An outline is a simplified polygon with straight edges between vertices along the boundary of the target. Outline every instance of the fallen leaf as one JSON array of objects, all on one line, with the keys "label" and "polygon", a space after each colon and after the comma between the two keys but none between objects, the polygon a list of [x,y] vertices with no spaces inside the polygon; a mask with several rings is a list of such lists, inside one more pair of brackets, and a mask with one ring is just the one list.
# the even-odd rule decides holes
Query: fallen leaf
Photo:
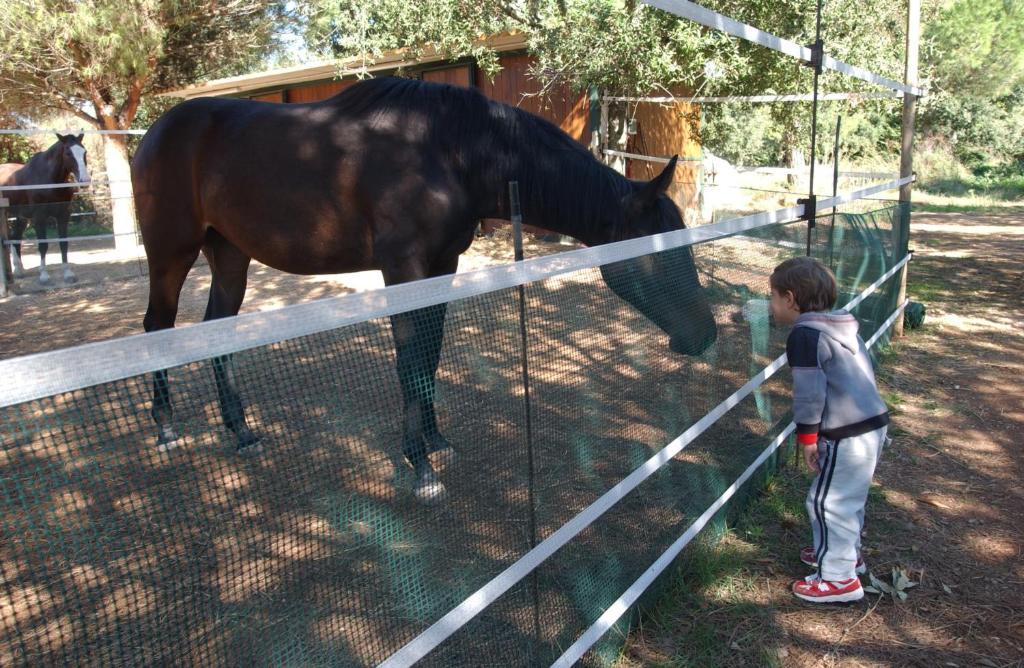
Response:
[{"label": "fallen leaf", "polygon": [[918,500],[929,505],[942,509],[950,509],[950,506],[941,499],[931,494],[924,494],[918,497]]},{"label": "fallen leaf", "polygon": [[735,641],[733,641],[730,646],[730,648],[737,651],[741,649],[740,645]]},{"label": "fallen leaf", "polygon": [[942,587],[945,593],[949,595],[953,595],[953,592],[949,585],[943,584],[942,583]]}]

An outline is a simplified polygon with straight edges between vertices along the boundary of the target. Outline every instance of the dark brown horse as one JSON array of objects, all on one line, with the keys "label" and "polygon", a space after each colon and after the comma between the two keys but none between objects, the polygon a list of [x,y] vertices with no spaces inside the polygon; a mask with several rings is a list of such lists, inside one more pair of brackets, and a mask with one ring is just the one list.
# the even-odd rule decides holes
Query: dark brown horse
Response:
[{"label": "dark brown horse", "polygon": [[[507,183],[519,181],[525,220],[594,245],[682,228],[680,212],[664,192],[673,177],[675,159],[653,182],[632,182],[602,164],[557,127],[529,113],[490,101],[474,90],[402,79],[385,78],[364,81],[321,103],[288,105],[213,98],[191,100],[168,111],[147,131],[131,170],[138,215],[150,271],[150,298],[144,325],[147,332],[174,326],[181,286],[201,250],[207,257],[213,278],[205,319],[236,315],[243,300],[250,258],[288,273],[309,274],[381,270],[388,285],[456,272],[459,256],[470,246],[480,218],[508,218]],[[716,339],[715,321],[700,286],[690,250],[684,249],[603,267],[604,281],[666,332],[672,351],[698,355]],[[438,429],[434,406],[435,378],[442,342],[446,304],[391,317],[404,404],[403,453],[416,471],[415,493],[421,500],[440,497],[445,491],[426,455],[451,447]],[[259,440],[249,428],[227,358],[214,363],[223,419],[243,450]],[[175,437],[166,371],[155,374],[153,414],[163,445]],[[664,285],[668,274],[677,284]]]},{"label": "dark brown horse", "polygon": [[[68,264],[67,230],[70,217],[70,202],[77,188],[48,188],[25,190],[8,190],[4,195],[9,201],[10,211],[16,219],[11,230],[11,241],[20,241],[30,221],[36,233],[40,260],[39,283],[46,284],[51,282],[46,268],[47,238],[47,225],[52,218],[56,224],[63,265],[63,278],[66,283],[75,282],[75,277]],[[57,135],[58,140],[46,150],[35,154],[25,164],[11,163],[0,165],[0,193],[4,186],[28,186],[66,183],[71,175],[76,182],[90,182],[87,164],[87,153],[82,143],[83,135]],[[24,273],[19,242],[13,245],[13,261],[15,277],[21,277]]]}]

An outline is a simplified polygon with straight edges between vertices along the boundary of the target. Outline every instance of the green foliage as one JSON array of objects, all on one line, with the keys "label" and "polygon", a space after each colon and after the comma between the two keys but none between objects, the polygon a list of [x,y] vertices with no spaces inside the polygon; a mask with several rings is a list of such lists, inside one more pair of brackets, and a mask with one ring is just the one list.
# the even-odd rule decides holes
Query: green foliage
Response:
[{"label": "green foliage", "polygon": [[705,110],[704,120],[701,130],[702,143],[705,148],[736,165],[774,165],[781,153],[782,130],[772,119],[771,110],[767,105],[736,104],[728,105],[708,106]]},{"label": "green foliage", "polygon": [[342,1],[335,0],[312,0],[300,7],[305,19],[307,40],[315,50],[339,57],[362,56],[369,62],[390,50],[408,47],[412,58],[421,57],[429,48],[453,58],[472,56],[486,69],[497,67],[495,53],[480,44],[480,37],[512,28],[515,24],[511,18],[494,12],[489,3],[441,2],[408,2],[401,0]]},{"label": "green foliage", "polygon": [[[1012,180],[1024,170],[1024,3],[1020,0],[954,0],[940,4],[931,21],[925,22],[922,49],[922,70],[931,94],[921,102],[918,127],[929,152],[947,153],[975,173],[965,181],[962,171],[933,160],[932,169],[923,172],[932,189],[952,194],[963,194],[969,190],[1017,189]],[[998,170],[997,178],[986,178],[993,169]],[[956,193],[958,179],[963,189]]]},{"label": "green foliage", "polygon": [[611,0],[484,0],[474,3],[446,0],[411,3],[400,0],[312,0],[305,9],[308,39],[315,49],[341,56],[364,55],[372,59],[391,49],[406,47],[414,57],[432,48],[451,59],[474,56],[485,71],[493,73],[497,67],[497,55],[481,41],[484,36],[512,30],[524,34],[538,62],[535,73],[546,81],[564,81],[578,89],[597,84],[609,92],[638,93],[681,84],[693,84],[703,71],[704,52],[714,46],[728,49],[728,41],[716,34],[706,34],[695,25],[640,3]]},{"label": "green foliage", "polygon": [[944,4],[934,20],[924,25],[923,58],[926,72],[932,86],[936,91],[956,96],[989,99],[1002,97],[1024,82],[1024,3],[1019,0],[955,0]]},{"label": "green foliage", "polygon": [[[37,150],[30,137],[19,135],[0,135],[0,164],[13,162],[24,163]],[[18,126],[22,121],[17,115],[0,109],[0,127],[9,128]]]},{"label": "green foliage", "polygon": [[284,14],[277,4],[251,0],[82,0],[70,3],[63,0],[0,0],[0,96],[6,108],[33,115],[55,110],[69,111],[93,125],[111,129],[130,127],[143,96],[164,88],[194,82],[197,78],[238,73],[252,67],[273,42],[274,29]]},{"label": "green foliage", "polygon": [[942,138],[948,143],[957,159],[972,169],[980,169],[987,165],[1024,163],[1024,82],[1001,97],[985,97],[940,91],[922,104],[921,124],[926,136]]}]

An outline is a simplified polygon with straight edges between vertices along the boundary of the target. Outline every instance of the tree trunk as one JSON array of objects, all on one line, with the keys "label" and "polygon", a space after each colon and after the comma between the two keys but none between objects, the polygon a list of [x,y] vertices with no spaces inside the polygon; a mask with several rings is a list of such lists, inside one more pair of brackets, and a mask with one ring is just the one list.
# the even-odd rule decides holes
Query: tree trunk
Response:
[{"label": "tree trunk", "polygon": [[116,250],[120,253],[136,255],[140,241],[137,231],[126,136],[122,135],[103,135],[104,154],[108,179],[110,183],[111,209]]}]

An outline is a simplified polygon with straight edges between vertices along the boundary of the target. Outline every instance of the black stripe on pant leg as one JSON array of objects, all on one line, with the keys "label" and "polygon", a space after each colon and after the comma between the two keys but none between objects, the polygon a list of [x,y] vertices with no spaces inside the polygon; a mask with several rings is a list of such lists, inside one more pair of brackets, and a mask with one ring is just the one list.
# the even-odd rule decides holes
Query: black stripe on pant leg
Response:
[{"label": "black stripe on pant leg", "polygon": [[[816,519],[819,525],[819,535],[823,541],[824,535],[824,520],[823,515],[818,511],[820,498],[825,481],[826,473],[819,468],[819,472],[817,478],[817,488],[815,491],[812,507],[817,515]],[[822,543],[820,542],[815,554],[820,551]],[[819,566],[820,569],[820,561]]]},{"label": "black stripe on pant leg", "polygon": [[838,456],[838,446],[840,441],[836,440],[832,444],[828,475],[820,501],[821,509],[820,513],[823,528],[822,541],[819,552],[816,556],[816,560],[818,564],[818,570],[820,575],[822,561],[828,549],[828,534],[827,523],[825,520],[825,501],[830,488]]}]

